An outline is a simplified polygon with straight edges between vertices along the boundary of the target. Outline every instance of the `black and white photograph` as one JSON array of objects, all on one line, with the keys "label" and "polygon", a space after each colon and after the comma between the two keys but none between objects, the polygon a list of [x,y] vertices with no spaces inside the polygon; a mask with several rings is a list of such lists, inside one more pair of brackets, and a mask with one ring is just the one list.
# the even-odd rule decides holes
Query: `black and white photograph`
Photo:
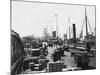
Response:
[{"label": "black and white photograph", "polygon": [[41,73],[60,72],[78,71],[87,70],[95,70],[96,68],[96,6],[94,5],[88,5],[64,3],[42,2],[37,1],[17,0],[11,0],[10,14],[11,20],[11,26],[10,30],[11,34],[11,51],[10,49],[11,55],[10,54],[11,62],[10,68],[11,70],[11,75],[22,74],[22,75],[31,74]]}]

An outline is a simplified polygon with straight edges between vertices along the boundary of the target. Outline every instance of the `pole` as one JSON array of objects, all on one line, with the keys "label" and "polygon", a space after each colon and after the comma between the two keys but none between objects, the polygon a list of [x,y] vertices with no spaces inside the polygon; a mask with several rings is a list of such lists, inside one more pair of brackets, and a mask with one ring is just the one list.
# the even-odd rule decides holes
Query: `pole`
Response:
[{"label": "pole", "polygon": [[70,26],[69,29],[69,40],[71,38],[70,31]]},{"label": "pole", "polygon": [[86,36],[88,36],[88,29],[87,22],[87,18],[86,7],[85,10],[85,14],[86,26]]},{"label": "pole", "polygon": [[51,37],[52,35],[52,22],[50,20],[51,24]]},{"label": "pole", "polygon": [[56,27],[57,37],[58,39],[58,15],[57,14],[55,15],[56,19]]}]

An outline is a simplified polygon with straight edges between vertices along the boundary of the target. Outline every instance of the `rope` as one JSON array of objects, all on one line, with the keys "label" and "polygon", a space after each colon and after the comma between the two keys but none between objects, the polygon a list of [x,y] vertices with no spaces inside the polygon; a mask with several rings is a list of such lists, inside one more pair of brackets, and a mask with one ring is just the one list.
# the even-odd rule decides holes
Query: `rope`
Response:
[{"label": "rope", "polygon": [[91,28],[88,18],[87,19],[89,26],[90,32],[93,33],[91,29]]}]

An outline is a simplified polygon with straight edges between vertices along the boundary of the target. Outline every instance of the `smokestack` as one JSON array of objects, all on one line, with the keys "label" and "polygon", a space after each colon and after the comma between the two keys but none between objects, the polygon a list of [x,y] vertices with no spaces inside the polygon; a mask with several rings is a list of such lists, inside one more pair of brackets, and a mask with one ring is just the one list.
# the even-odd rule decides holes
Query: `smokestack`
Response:
[{"label": "smokestack", "polygon": [[74,43],[76,43],[76,27],[74,23],[73,25],[73,35]]}]

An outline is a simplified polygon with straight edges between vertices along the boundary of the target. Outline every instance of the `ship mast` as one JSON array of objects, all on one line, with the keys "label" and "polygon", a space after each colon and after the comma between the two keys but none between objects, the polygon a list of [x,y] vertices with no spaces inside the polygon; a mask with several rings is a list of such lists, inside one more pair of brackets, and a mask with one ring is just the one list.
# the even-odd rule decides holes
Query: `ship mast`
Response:
[{"label": "ship mast", "polygon": [[[85,9],[85,18],[83,22],[82,29],[80,35],[80,39],[83,35],[83,29],[84,25],[86,25],[86,37],[88,37],[89,33],[88,34],[89,30],[91,30],[90,31],[92,35],[94,33],[92,32],[90,24],[88,19],[87,14],[86,7]],[[89,29],[88,31],[88,24],[89,25]],[[84,24],[84,23],[85,23],[86,24]]]},{"label": "ship mast", "polygon": [[55,14],[56,20],[56,27],[57,37],[58,39],[58,16],[59,15]]},{"label": "ship mast", "polygon": [[71,38],[70,31],[70,17],[68,17],[69,29],[69,40]]},{"label": "ship mast", "polygon": [[85,15],[86,27],[86,36],[88,36],[88,29],[87,22],[87,18],[86,7],[85,10]]},{"label": "ship mast", "polygon": [[70,30],[70,26],[69,29],[69,39],[71,39]]}]

